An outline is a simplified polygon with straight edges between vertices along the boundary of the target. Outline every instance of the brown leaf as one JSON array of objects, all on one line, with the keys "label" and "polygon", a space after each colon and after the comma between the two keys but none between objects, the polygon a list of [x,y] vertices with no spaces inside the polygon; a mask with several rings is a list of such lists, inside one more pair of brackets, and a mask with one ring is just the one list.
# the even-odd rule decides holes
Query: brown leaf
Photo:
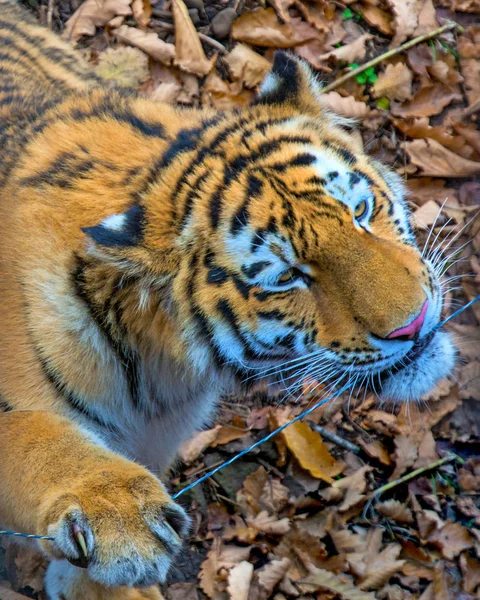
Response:
[{"label": "brown leaf", "polygon": [[83,35],[91,36],[95,34],[97,27],[102,27],[117,15],[128,16],[132,14],[131,4],[132,0],[85,0],[79,7],[65,24],[64,36],[71,41],[76,41]]},{"label": "brown leaf", "polygon": [[427,117],[438,114],[448,105],[453,102],[459,102],[462,98],[460,94],[440,84],[435,84],[431,86],[422,88],[410,101],[401,105],[394,103],[391,109],[392,115],[403,117]]},{"label": "brown leaf", "polygon": [[6,587],[6,585],[0,584],[0,599],[3,600],[29,600],[26,596],[19,594]]},{"label": "brown leaf", "polygon": [[250,88],[254,88],[260,84],[271,69],[271,63],[262,56],[244,44],[238,43],[228,55],[224,59],[228,66],[231,75],[234,80],[240,80],[245,87]]},{"label": "brown leaf", "polygon": [[374,440],[371,442],[366,442],[362,439],[360,439],[359,444],[368,455],[369,456],[376,459],[383,464],[389,467],[392,463],[389,452],[382,443],[378,440]]},{"label": "brown leaf", "polygon": [[396,466],[394,471],[388,481],[393,481],[402,475],[408,468],[412,466],[417,458],[418,454],[417,448],[413,436],[407,436],[403,434],[395,435],[394,441],[396,449],[394,454],[394,458]]},{"label": "brown leaf", "polygon": [[199,600],[198,591],[197,592],[198,586],[196,582],[192,583],[176,583],[168,586],[168,600]]},{"label": "brown leaf", "polygon": [[386,97],[392,100],[397,100],[402,101],[409,100],[412,96],[412,73],[404,63],[400,62],[394,65],[388,64],[384,72],[380,74],[372,89],[374,97]]},{"label": "brown leaf", "polygon": [[279,519],[273,515],[269,515],[266,510],[261,512],[253,518],[246,518],[247,525],[265,534],[278,535],[283,535],[289,531],[290,527],[290,520],[287,518]]},{"label": "brown leaf", "polygon": [[136,21],[141,28],[144,28],[148,26],[152,13],[152,8],[149,0],[132,0],[132,6],[133,14]]},{"label": "brown leaf", "polygon": [[311,24],[303,21],[299,18],[291,18],[288,23],[280,24],[273,8],[268,8],[243,13],[233,24],[232,31],[232,35],[234,39],[254,45],[278,48],[290,48],[314,39],[318,38],[319,34]]},{"label": "brown leaf", "polygon": [[284,430],[280,434],[289,449],[298,461],[300,465],[315,477],[332,484],[334,477],[342,472],[345,465],[341,461],[337,461],[330,453],[327,446],[323,442],[319,433],[311,429],[307,423],[303,422],[296,422]]},{"label": "brown leaf", "polygon": [[344,61],[351,63],[363,60],[366,54],[366,50],[365,45],[367,41],[373,38],[373,36],[367,33],[361,35],[352,42],[325,54],[320,59],[327,60],[332,58],[338,61]]},{"label": "brown leaf", "polygon": [[480,99],[480,60],[472,59],[460,59],[460,69],[464,79],[465,91],[469,101],[469,104],[472,105]]},{"label": "brown leaf", "polygon": [[249,591],[253,572],[253,565],[247,561],[243,561],[231,569],[228,575],[228,585],[227,589],[230,596],[230,600],[248,600]]},{"label": "brown leaf", "polygon": [[475,558],[471,556],[466,552],[463,552],[460,557],[460,565],[463,577],[463,587],[466,592],[473,594],[478,586],[480,586],[480,562]]},{"label": "brown leaf", "polygon": [[374,469],[366,465],[359,469],[352,475],[333,482],[332,487],[342,491],[344,495],[343,501],[337,509],[341,512],[345,512],[353,506],[357,504],[365,498],[364,493],[367,485],[366,476],[367,473]]},{"label": "brown leaf", "polygon": [[385,516],[400,523],[413,524],[413,516],[411,510],[404,504],[399,501],[392,499],[383,502],[376,505],[376,510]]},{"label": "brown leaf", "polygon": [[444,557],[449,560],[453,560],[461,552],[471,547],[473,544],[472,540],[468,532],[460,523],[448,521],[441,529],[434,532],[429,536],[428,541],[433,544],[439,547]]},{"label": "brown leaf", "polygon": [[375,600],[375,596],[370,593],[362,591],[351,582],[344,577],[341,578],[327,570],[317,568],[310,564],[309,569],[310,573],[301,583],[305,591],[311,591],[326,590],[334,593],[345,600]]},{"label": "brown leaf", "polygon": [[213,428],[208,430],[202,431],[194,435],[193,438],[182,445],[179,451],[179,458],[188,465],[198,458],[203,451],[215,440],[221,427],[219,424]]},{"label": "brown leaf", "polygon": [[480,162],[475,162],[461,157],[450,151],[434,140],[419,140],[404,143],[405,149],[412,163],[422,169],[422,175],[441,177],[469,177],[480,173]]},{"label": "brown leaf", "polygon": [[224,445],[230,442],[235,440],[242,439],[249,435],[250,431],[231,425],[222,425],[218,431],[216,438],[210,443],[211,447],[216,447],[220,445]]},{"label": "brown leaf", "polygon": [[282,558],[279,560],[273,560],[265,565],[260,569],[256,573],[259,583],[269,596],[272,593],[276,585],[282,580],[290,565],[290,560],[287,558]]},{"label": "brown leaf", "polygon": [[442,83],[449,86],[454,86],[458,83],[460,83],[463,81],[463,77],[459,72],[444,61],[438,59],[433,65],[429,66],[428,71],[433,77]]},{"label": "brown leaf", "polygon": [[203,86],[202,101],[204,105],[211,105],[220,110],[229,109],[233,107],[241,108],[249,105],[253,98],[253,92],[249,90],[243,89],[240,82],[236,82],[230,83],[220,78],[213,70],[206,79]]},{"label": "brown leaf", "polygon": [[418,17],[417,16],[418,22],[417,27],[413,33],[413,37],[424,35],[438,28],[438,22],[436,16],[436,11],[434,6],[432,0],[420,0],[419,4]]},{"label": "brown leaf", "polygon": [[361,589],[377,590],[385,584],[394,575],[405,565],[405,560],[397,560],[402,548],[399,544],[388,544],[382,551],[377,554],[371,553],[367,553],[365,560],[366,569],[364,574],[361,578],[359,582]]},{"label": "brown leaf", "polygon": [[394,15],[394,21],[393,26],[395,31],[395,35],[391,43],[391,47],[397,46],[413,35],[418,23],[418,15],[421,8],[421,3],[417,0],[387,0],[388,5],[391,7]]},{"label": "brown leaf", "polygon": [[123,43],[138,48],[156,60],[167,65],[171,65],[175,55],[175,45],[167,43],[160,39],[156,33],[150,32],[145,32],[133,27],[123,25],[116,29],[112,30],[112,35],[117,39]]},{"label": "brown leaf", "polygon": [[122,86],[136,88],[147,79],[149,74],[148,63],[148,58],[146,54],[137,48],[120,46],[116,48],[108,48],[100,54],[96,71],[99,76],[106,80],[111,80]]},{"label": "brown leaf", "polygon": [[343,97],[337,92],[333,91],[320,95],[320,101],[322,105],[331,110],[344,117],[353,118],[364,121],[366,119],[371,119],[377,116],[380,113],[369,108],[366,103],[357,100],[352,96]]},{"label": "brown leaf", "polygon": [[183,0],[171,0],[172,11],[174,20],[175,30],[175,63],[180,69],[198,76],[206,76],[211,70],[214,63],[206,58],[204,51],[197,32],[188,12],[188,10]]},{"label": "brown leaf", "polygon": [[480,361],[474,361],[464,366],[461,370],[459,375],[460,389],[460,398],[467,399],[472,398],[477,401],[480,400]]},{"label": "brown leaf", "polygon": [[368,2],[362,2],[362,4],[357,4],[353,5],[354,10],[358,11],[367,22],[371,26],[377,29],[384,34],[390,36],[394,33],[392,26],[392,17],[389,13],[375,5],[371,4]]},{"label": "brown leaf", "polygon": [[414,178],[407,181],[408,194],[410,199],[419,207],[431,201],[436,201],[438,208],[444,202],[445,198],[456,198],[456,190],[453,188],[445,188],[446,181],[441,179],[424,177]]}]

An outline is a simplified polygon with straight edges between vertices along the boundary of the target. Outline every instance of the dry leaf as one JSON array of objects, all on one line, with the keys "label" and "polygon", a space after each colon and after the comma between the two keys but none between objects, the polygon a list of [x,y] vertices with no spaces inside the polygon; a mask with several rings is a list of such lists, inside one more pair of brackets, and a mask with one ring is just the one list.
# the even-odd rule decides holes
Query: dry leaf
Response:
[{"label": "dry leaf", "polygon": [[378,115],[378,112],[369,108],[366,103],[355,100],[354,96],[343,97],[337,92],[333,91],[320,95],[320,104],[342,116],[362,120],[374,117]]},{"label": "dry leaf", "polygon": [[411,436],[407,436],[403,434],[395,435],[394,441],[396,449],[394,455],[395,464],[396,464],[395,468],[388,481],[393,481],[399,477],[410,467],[414,464],[418,456],[418,452],[413,435]]},{"label": "dry leaf", "polygon": [[95,34],[97,27],[102,27],[107,24],[110,20],[117,16],[128,16],[132,14],[131,4],[132,0],[85,0],[79,7],[65,24],[64,36],[71,41],[76,41],[83,35],[91,36]]},{"label": "dry leaf", "polygon": [[282,558],[279,560],[274,560],[268,563],[256,572],[259,583],[269,596],[277,584],[282,580],[290,565],[290,560],[287,558]]},{"label": "dry leaf", "polygon": [[290,530],[290,520],[287,518],[279,519],[273,515],[269,515],[266,510],[261,512],[253,518],[247,518],[246,521],[249,526],[254,528],[263,533],[274,535],[282,535],[286,533]]},{"label": "dry leaf", "polygon": [[371,442],[366,443],[363,439],[359,439],[359,444],[366,453],[371,457],[376,459],[383,464],[389,467],[392,463],[389,452],[382,443],[378,440],[374,440]]},{"label": "dry leaf", "polygon": [[400,523],[413,524],[413,516],[411,510],[402,503],[393,499],[383,502],[376,505],[376,510],[385,516]]},{"label": "dry leaf", "polygon": [[211,70],[214,63],[206,58],[204,51],[197,32],[188,12],[188,10],[183,0],[171,0],[172,11],[174,19],[175,29],[175,63],[180,69],[198,76],[206,76]]},{"label": "dry leaf", "polygon": [[219,424],[213,428],[208,430],[202,431],[194,435],[192,439],[184,443],[181,447],[178,454],[180,458],[184,463],[189,464],[195,460],[216,438],[221,427]]},{"label": "dry leaf", "polygon": [[360,12],[361,16],[366,20],[369,25],[377,29],[384,34],[389,36],[394,33],[392,26],[392,16],[387,12],[376,5],[367,2],[360,5],[355,4],[353,7],[356,11]]},{"label": "dry leaf", "polygon": [[428,541],[433,544],[439,547],[444,557],[449,560],[453,560],[461,552],[469,548],[474,544],[468,532],[460,523],[448,521],[441,529],[436,531],[428,537]]},{"label": "dry leaf", "polygon": [[298,461],[300,465],[315,477],[332,484],[334,477],[342,472],[345,465],[341,461],[337,461],[330,453],[326,445],[318,432],[312,430],[306,422],[296,422],[291,425],[280,434],[289,449]]},{"label": "dry leaf", "polygon": [[198,591],[198,585],[195,581],[194,583],[178,583],[172,584],[168,586],[168,600],[199,600]]},{"label": "dry leaf", "polygon": [[352,42],[325,54],[319,58],[326,60],[333,58],[338,61],[345,61],[349,63],[352,63],[363,60],[366,54],[365,43],[374,37],[372,35],[365,33],[360,36]]},{"label": "dry leaf", "polygon": [[475,593],[476,588],[480,585],[480,562],[475,558],[465,552],[460,555],[460,565],[463,576],[463,588],[468,593]]},{"label": "dry leaf", "polygon": [[232,425],[222,425],[214,441],[211,443],[211,447],[215,447],[220,445],[224,445],[232,441],[244,438],[250,434],[249,430],[241,429]]},{"label": "dry leaf", "polygon": [[410,101],[401,105],[394,103],[391,108],[392,114],[403,118],[412,117],[427,117],[439,114],[448,105],[453,102],[460,102],[462,98],[461,94],[441,84],[435,84],[431,86],[422,88]]},{"label": "dry leaf", "polygon": [[230,596],[230,600],[248,600],[249,591],[253,572],[253,565],[247,561],[243,561],[231,569],[228,575],[228,592]]},{"label": "dry leaf", "polygon": [[405,560],[397,560],[401,550],[400,544],[388,544],[382,551],[377,554],[368,552],[365,561],[365,572],[360,581],[359,584],[362,589],[372,589],[376,590],[383,586],[394,575],[405,565]]},{"label": "dry leaf", "polygon": [[204,81],[202,98],[204,106],[210,104],[220,110],[227,109],[234,107],[243,108],[249,105],[253,98],[253,92],[242,88],[241,82],[236,82],[230,83],[220,78],[213,70]]},{"label": "dry leaf", "polygon": [[339,512],[345,512],[365,498],[364,493],[367,485],[366,476],[367,473],[373,470],[370,466],[365,465],[349,476],[335,481],[332,485],[333,488],[340,490],[344,493],[344,497],[343,501],[338,508]]},{"label": "dry leaf", "polygon": [[149,74],[148,63],[148,58],[146,54],[137,48],[127,47],[122,46],[117,48],[108,48],[100,54],[98,64],[96,68],[96,73],[105,80],[111,80],[122,86],[136,88],[147,79]]},{"label": "dry leaf", "polygon": [[461,157],[450,151],[434,140],[426,140],[420,139],[404,143],[405,149],[412,163],[422,169],[422,174],[427,176],[448,177],[469,177],[480,173],[480,162],[475,162]]},{"label": "dry leaf", "polygon": [[414,221],[416,229],[423,229],[428,230],[438,217],[440,213],[440,207],[434,200],[430,200],[414,211],[413,216]]},{"label": "dry leaf", "polygon": [[386,97],[392,100],[406,101],[412,97],[412,73],[404,63],[400,62],[394,65],[388,64],[384,72],[380,74],[372,89],[373,97]]},{"label": "dry leaf", "polygon": [[117,39],[123,43],[138,48],[156,60],[167,65],[172,64],[175,54],[175,46],[167,43],[160,39],[157,34],[152,32],[148,33],[132,27],[124,25],[116,29],[112,30],[112,35]]},{"label": "dry leaf", "polygon": [[254,88],[260,84],[271,69],[271,63],[262,56],[244,44],[238,43],[228,55],[224,59],[228,66],[231,75],[234,80],[239,80],[248,88]]},{"label": "dry leaf", "polygon": [[345,576],[341,579],[329,571],[322,569],[316,569],[313,565],[309,565],[310,574],[301,582],[305,591],[309,591],[328,590],[340,596],[344,600],[375,600],[375,595],[362,591],[351,582],[345,580]]},{"label": "dry leaf", "polygon": [[299,18],[291,18],[288,23],[282,24],[279,21],[273,8],[268,8],[243,13],[233,24],[232,31],[232,35],[234,39],[254,45],[278,48],[290,48],[306,42],[310,40],[317,39],[319,35],[315,28],[309,23],[303,21]]},{"label": "dry leaf", "polygon": [[152,13],[152,8],[149,0],[132,0],[132,6],[133,14],[136,21],[141,28],[144,28],[148,26]]},{"label": "dry leaf", "polygon": [[15,592],[10,589],[4,585],[0,583],[0,599],[3,600],[28,600],[27,596],[22,595]]},{"label": "dry leaf", "polygon": [[413,33],[413,37],[417,37],[429,33],[439,27],[436,15],[436,11],[434,6],[432,0],[420,0],[419,4],[418,17],[417,16],[418,22],[417,27]]},{"label": "dry leaf", "polygon": [[394,15],[394,21],[393,26],[395,31],[395,35],[391,43],[392,48],[397,46],[413,35],[418,23],[418,15],[421,9],[421,3],[417,0],[387,0],[388,5],[391,7]]}]

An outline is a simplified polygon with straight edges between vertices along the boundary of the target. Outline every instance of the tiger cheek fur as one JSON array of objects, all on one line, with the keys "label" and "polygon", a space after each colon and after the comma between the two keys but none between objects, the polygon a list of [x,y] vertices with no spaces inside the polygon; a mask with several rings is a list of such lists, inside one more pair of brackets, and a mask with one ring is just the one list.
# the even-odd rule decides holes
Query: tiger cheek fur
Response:
[{"label": "tiger cheek fur", "polygon": [[323,109],[318,84],[305,63],[279,52],[254,104],[241,111],[195,110],[156,104],[128,90],[108,89],[64,42],[32,21],[11,0],[0,0],[0,30],[4,42],[0,88],[0,296],[3,308],[0,314],[0,525],[56,538],[54,542],[41,542],[41,549],[54,559],[47,573],[47,591],[52,600],[158,598],[154,584],[164,579],[188,529],[189,517],[172,501],[158,478],[171,462],[180,444],[211,419],[220,394],[244,380],[279,379],[294,394],[305,378],[330,385],[336,382],[379,384],[387,397],[417,399],[453,368],[454,350],[446,334],[428,334],[440,317],[442,299],[435,269],[417,251],[399,178],[363,154],[344,121]]}]

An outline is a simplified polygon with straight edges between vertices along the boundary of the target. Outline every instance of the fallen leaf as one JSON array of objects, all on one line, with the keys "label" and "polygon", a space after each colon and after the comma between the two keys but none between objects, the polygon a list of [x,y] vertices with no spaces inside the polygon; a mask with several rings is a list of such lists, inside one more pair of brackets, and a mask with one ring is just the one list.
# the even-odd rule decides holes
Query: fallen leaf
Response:
[{"label": "fallen leaf", "polygon": [[233,23],[232,32],[232,37],[237,40],[248,43],[255,46],[262,46],[278,48],[290,48],[317,38],[319,34],[311,24],[301,20],[300,18],[292,18],[288,23],[280,24],[273,8],[266,8],[244,13]]},{"label": "fallen leaf", "polygon": [[289,531],[291,526],[289,518],[278,519],[276,516],[271,515],[265,510],[252,518],[246,518],[247,525],[256,529],[260,532],[273,535],[283,535]]},{"label": "fallen leaf", "polygon": [[357,100],[352,96],[343,97],[337,92],[333,91],[321,95],[319,100],[322,105],[342,116],[350,118],[354,118],[360,120],[371,119],[379,115],[378,111],[370,109],[366,103]]},{"label": "fallen leaf", "polygon": [[112,35],[117,39],[123,43],[138,48],[156,60],[167,65],[172,64],[175,54],[175,45],[167,43],[160,39],[156,33],[150,32],[145,32],[133,27],[123,25],[116,29],[112,30]]},{"label": "fallen leaf", "polygon": [[349,63],[352,63],[363,60],[366,54],[366,50],[365,45],[367,41],[373,38],[373,36],[367,33],[360,36],[352,42],[325,54],[319,58],[324,60],[333,59],[337,61],[345,61]]},{"label": "fallen leaf", "polygon": [[434,140],[420,139],[409,142],[405,142],[404,146],[412,164],[422,169],[422,175],[442,177],[469,177],[480,173],[480,162],[471,161],[461,157],[450,151]]},{"label": "fallen leaf", "polygon": [[445,187],[446,183],[444,179],[421,177],[417,178],[413,178],[407,181],[408,195],[415,205],[420,207],[431,201],[436,201],[438,208],[444,202],[446,198],[456,198],[456,189]]},{"label": "fallen leaf", "polygon": [[480,361],[473,361],[463,367],[459,375],[460,391],[460,397],[464,399],[472,398],[477,401],[480,400]]},{"label": "fallen leaf", "polygon": [[377,29],[382,33],[386,35],[391,36],[394,32],[392,25],[392,16],[387,12],[376,5],[375,5],[368,2],[360,4],[354,4],[353,9],[359,12],[369,25]]},{"label": "fallen leaf", "polygon": [[344,495],[343,501],[338,508],[339,512],[345,512],[353,506],[357,504],[365,498],[364,493],[367,487],[366,474],[374,469],[367,465],[365,465],[350,476],[334,481],[331,487],[342,491]]},{"label": "fallen leaf", "polygon": [[217,437],[210,443],[211,447],[216,447],[220,445],[224,445],[232,441],[244,438],[250,434],[249,431],[232,425],[222,425],[218,432]]},{"label": "fallen leaf", "polygon": [[301,583],[305,591],[309,591],[328,590],[340,596],[345,600],[376,600],[373,594],[363,591],[357,587],[351,581],[345,580],[345,576],[341,579],[336,575],[326,570],[317,568],[310,564],[309,568],[310,574]]},{"label": "fallen leaf", "polygon": [[425,35],[438,28],[439,25],[436,16],[436,11],[434,6],[432,0],[419,0],[419,7],[417,19],[418,23],[413,33],[413,37]]},{"label": "fallen leaf", "polygon": [[216,438],[221,427],[219,424],[213,428],[208,430],[202,431],[194,435],[192,439],[184,443],[181,447],[178,454],[180,458],[184,463],[189,464],[193,462]]},{"label": "fallen leaf", "polygon": [[383,464],[389,467],[392,463],[389,452],[382,443],[378,440],[374,440],[371,442],[366,442],[362,439],[360,439],[359,444],[368,455],[369,456],[378,460]]},{"label": "fallen leaf", "polygon": [[296,422],[291,425],[280,434],[289,449],[298,461],[300,465],[315,477],[332,484],[334,477],[342,472],[345,465],[341,461],[337,461],[330,453],[326,445],[318,432],[312,430],[306,422]]},{"label": "fallen leaf", "polygon": [[195,581],[194,583],[175,583],[168,586],[168,600],[199,600],[198,591],[198,585]]},{"label": "fallen leaf", "polygon": [[461,554],[459,561],[463,577],[463,587],[466,592],[474,594],[477,587],[480,586],[480,562],[475,558],[471,556],[466,552]]},{"label": "fallen leaf", "polygon": [[230,596],[230,600],[248,600],[249,591],[253,573],[253,565],[247,561],[243,561],[231,569],[228,575],[228,585],[227,589]]},{"label": "fallen leaf", "polygon": [[202,101],[204,105],[211,105],[220,110],[235,107],[239,108],[248,106],[251,102],[253,98],[253,92],[242,88],[241,82],[236,82],[230,83],[222,79],[213,70],[206,79],[203,86]]},{"label": "fallen leaf", "polygon": [[0,583],[0,599],[3,600],[28,600],[27,596],[22,595],[15,592],[10,589],[4,585]]},{"label": "fallen leaf", "polygon": [[393,481],[405,473],[406,470],[414,464],[418,456],[418,451],[413,436],[408,436],[403,434],[395,435],[394,441],[395,445],[395,452],[393,456],[396,465],[394,470],[389,479],[389,481]]},{"label": "fallen leaf", "polygon": [[265,591],[267,595],[271,594],[278,583],[282,580],[290,565],[290,560],[287,558],[282,558],[279,560],[273,560],[268,563],[258,570],[256,572],[259,583]]},{"label": "fallen leaf", "polygon": [[136,21],[141,28],[144,28],[148,26],[152,13],[152,7],[149,0],[133,0],[131,5],[134,17]]},{"label": "fallen leaf", "polygon": [[480,99],[480,60],[472,59],[460,59],[460,69],[464,79],[465,92],[469,101],[469,104],[472,105]]},{"label": "fallen leaf", "polygon": [[435,531],[429,536],[428,541],[433,544],[439,547],[444,557],[449,560],[453,560],[457,556],[464,550],[469,548],[474,544],[467,530],[460,523],[456,522],[447,521],[443,527],[439,530]]},{"label": "fallen leaf", "polygon": [[331,21],[335,13],[332,14],[331,5],[324,2],[318,2],[307,0],[295,0],[295,6],[301,14],[305,20],[315,26],[318,31],[326,34],[330,34],[332,30]]},{"label": "fallen leaf", "polygon": [[100,54],[98,65],[96,67],[96,73],[104,79],[113,81],[122,86],[136,88],[147,79],[149,74],[148,63],[148,58],[146,54],[137,48],[121,46],[117,48],[108,48]]},{"label": "fallen leaf", "polygon": [[372,590],[376,590],[381,587],[405,565],[405,560],[397,560],[401,550],[400,544],[388,544],[383,550],[378,553],[368,552],[365,558],[365,564],[366,568],[364,574],[359,581],[359,585],[361,589]]},{"label": "fallen leaf", "polygon": [[418,15],[421,9],[421,3],[417,0],[387,0],[387,3],[391,8],[394,15],[394,19],[393,26],[395,33],[394,37],[391,43],[392,48],[397,46],[413,35],[418,23]]},{"label": "fallen leaf", "polygon": [[211,70],[214,63],[206,58],[200,39],[183,0],[171,0],[171,4],[175,28],[175,63],[180,69],[198,76],[206,76]]},{"label": "fallen leaf", "polygon": [[228,55],[224,59],[228,66],[231,75],[234,80],[240,80],[246,88],[254,88],[260,84],[271,69],[271,63],[262,56],[253,50],[248,46],[239,42]]},{"label": "fallen leaf", "polygon": [[383,502],[376,505],[376,510],[385,516],[391,519],[400,523],[413,524],[413,515],[410,509],[401,502],[393,499]]},{"label": "fallen leaf", "polygon": [[83,35],[93,36],[97,28],[105,25],[112,19],[117,16],[128,16],[132,14],[131,4],[132,0],[85,0],[68,20],[65,25],[64,33],[64,37],[72,41],[76,41]]},{"label": "fallen leaf", "polygon": [[430,74],[436,79],[445,85],[454,86],[459,83],[463,82],[463,77],[456,69],[452,67],[444,61],[438,60],[431,65],[432,66],[427,67]]},{"label": "fallen leaf", "polygon": [[406,101],[412,97],[412,73],[404,63],[400,62],[394,65],[388,64],[384,72],[379,75],[377,80],[374,84],[372,90],[374,97],[386,97],[392,100]]},{"label": "fallen leaf", "polygon": [[459,93],[441,84],[435,84],[431,86],[422,88],[409,102],[402,104],[393,103],[391,109],[392,114],[403,118],[412,117],[427,117],[439,114],[445,107],[453,102],[460,102],[462,97]]}]

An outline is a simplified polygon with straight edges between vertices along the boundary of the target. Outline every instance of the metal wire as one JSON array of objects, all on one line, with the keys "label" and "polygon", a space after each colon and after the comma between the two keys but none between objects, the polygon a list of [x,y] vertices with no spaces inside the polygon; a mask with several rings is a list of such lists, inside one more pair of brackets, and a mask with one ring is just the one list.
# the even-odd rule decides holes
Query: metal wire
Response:
[{"label": "metal wire", "polygon": [[[174,500],[208,479],[221,470],[229,466],[242,457],[262,444],[271,439],[278,434],[291,425],[299,421],[310,414],[319,407],[340,395],[352,386],[352,383],[348,383],[332,394],[316,403],[293,419],[259,440],[230,459],[213,469],[172,496]],[[480,295],[479,295],[457,310],[433,328],[430,333],[438,330],[451,320],[480,300]],[[0,530],[0,535],[7,535],[20,537],[24,538],[54,541],[55,538],[47,536],[33,535],[10,531]]]}]

